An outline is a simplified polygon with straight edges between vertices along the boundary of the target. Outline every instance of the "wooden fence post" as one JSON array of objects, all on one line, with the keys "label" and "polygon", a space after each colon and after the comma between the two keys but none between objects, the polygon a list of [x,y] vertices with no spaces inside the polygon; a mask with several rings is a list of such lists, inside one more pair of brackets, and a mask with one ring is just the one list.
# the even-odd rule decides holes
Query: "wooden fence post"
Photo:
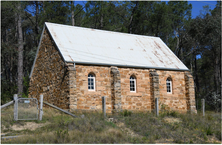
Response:
[{"label": "wooden fence post", "polygon": [[105,119],[106,115],[106,99],[105,98],[107,97],[103,96],[102,99],[102,106],[104,117]]},{"label": "wooden fence post", "polygon": [[159,111],[158,98],[155,98],[155,110],[156,116],[159,116]]},{"label": "wooden fence post", "polygon": [[201,99],[202,104],[202,108],[203,116],[205,116],[205,99]]},{"label": "wooden fence post", "polygon": [[43,95],[40,95],[40,105],[39,116],[39,120],[42,120],[43,110]]},{"label": "wooden fence post", "polygon": [[16,94],[15,93],[13,97],[14,99],[14,120],[17,121],[18,119],[18,95]]}]

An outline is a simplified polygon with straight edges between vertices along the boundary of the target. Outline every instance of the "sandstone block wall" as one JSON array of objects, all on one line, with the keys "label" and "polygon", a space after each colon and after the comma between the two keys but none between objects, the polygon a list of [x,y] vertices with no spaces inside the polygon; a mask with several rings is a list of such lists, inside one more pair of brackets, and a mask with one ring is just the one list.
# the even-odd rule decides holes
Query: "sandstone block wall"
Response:
[{"label": "sandstone block wall", "polygon": [[[142,111],[143,110],[151,110],[151,102],[150,87],[149,83],[150,81],[149,74],[149,70],[145,69],[141,69],[125,68],[118,68],[120,72],[121,78],[121,86],[122,104],[122,109]],[[130,92],[130,76],[132,75],[136,77],[136,92]]]},{"label": "sandstone block wall", "polygon": [[[187,111],[188,107],[188,99],[186,95],[186,86],[184,76],[184,72],[177,71],[173,71],[157,70],[157,72],[159,76],[159,86],[160,96],[159,103],[160,101],[160,106],[164,105],[162,104],[166,105],[167,109],[173,110],[177,110],[182,112]],[[166,81],[169,76],[172,80],[172,93],[167,93],[166,85]]]},{"label": "sandstone block wall", "polygon": [[[112,109],[111,89],[111,69],[110,67],[96,66],[76,65],[76,91],[77,105],[77,109],[80,110],[98,110],[102,111],[102,96],[106,96],[106,108],[107,112],[111,113]],[[95,75],[95,91],[89,91],[88,88],[88,74],[91,73]],[[73,102],[70,103],[73,104]]]},{"label": "sandstone block wall", "polygon": [[29,95],[30,98],[35,98],[39,99],[40,94],[44,94],[44,100],[57,106],[64,109],[69,109],[69,86],[67,85],[69,82],[69,77],[68,72],[62,59],[55,45],[50,37],[48,32],[47,29],[45,29],[42,40],[37,57],[32,76],[30,80]]},{"label": "sandstone block wall", "polygon": [[[159,82],[159,76],[157,72],[155,71],[157,70],[150,70],[150,86],[151,102],[151,109],[155,109],[155,98],[159,98],[160,97]],[[158,105],[161,110],[160,106],[160,102],[159,105]]]},{"label": "sandstone block wall", "polygon": [[[188,91],[193,93],[192,89],[186,91],[186,87],[189,88],[189,87],[185,80],[185,72],[179,71],[152,70],[144,69],[122,68],[103,66],[98,66],[76,65],[76,79],[77,109],[84,110],[102,110],[102,103],[101,96],[107,96],[107,106],[108,112],[124,110],[124,109],[138,111],[150,111],[154,109],[154,98],[159,97],[159,105],[160,109],[165,106],[165,109],[181,111],[182,112],[189,110],[190,101],[189,98],[189,94],[185,93]],[[90,72],[96,75],[96,91],[88,91],[88,75]],[[132,74],[136,77],[136,92],[130,92],[130,79],[129,79]],[[166,81],[169,76],[172,80],[172,94],[167,93],[166,86]],[[188,83],[192,85],[192,82]]]},{"label": "sandstone block wall", "polygon": [[111,78],[110,76],[111,82],[111,92],[112,108],[113,110],[111,111],[116,112],[120,112],[122,109],[122,103],[121,88],[121,76],[119,71],[117,67],[111,67]]},{"label": "sandstone block wall", "polygon": [[189,72],[185,72],[185,76],[183,77],[185,77],[186,89],[186,97],[188,101],[187,102],[188,106],[187,110],[191,112],[192,113],[197,113],[196,107],[195,96],[194,81],[192,76]]}]

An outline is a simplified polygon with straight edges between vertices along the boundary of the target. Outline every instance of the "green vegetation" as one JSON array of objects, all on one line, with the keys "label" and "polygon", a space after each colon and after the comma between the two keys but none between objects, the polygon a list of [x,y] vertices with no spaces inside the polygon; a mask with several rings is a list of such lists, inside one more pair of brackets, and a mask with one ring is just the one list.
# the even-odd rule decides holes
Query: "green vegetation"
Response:
[{"label": "green vegetation", "polygon": [[[44,109],[43,121],[13,121],[13,117],[12,106],[2,110],[1,121],[2,122],[1,127],[2,133],[9,133],[6,135],[26,135],[19,138],[8,140],[2,140],[2,143],[221,143],[221,117],[219,113],[206,112],[206,116],[204,117],[198,114],[182,114],[177,112],[169,111],[161,112],[159,117],[157,117],[152,113],[148,112],[140,113],[125,111],[119,114],[108,114],[107,120],[103,118],[103,114],[97,112],[91,113],[84,113],[84,118],[80,112],[74,112],[79,118],[74,118],[70,116],[53,109],[47,108]],[[33,124],[31,128],[26,126],[27,123]],[[21,129],[19,131],[18,129],[19,124]],[[111,122],[108,118],[112,118]],[[15,127],[17,124],[17,131]],[[39,125],[39,127],[33,128]]]}]

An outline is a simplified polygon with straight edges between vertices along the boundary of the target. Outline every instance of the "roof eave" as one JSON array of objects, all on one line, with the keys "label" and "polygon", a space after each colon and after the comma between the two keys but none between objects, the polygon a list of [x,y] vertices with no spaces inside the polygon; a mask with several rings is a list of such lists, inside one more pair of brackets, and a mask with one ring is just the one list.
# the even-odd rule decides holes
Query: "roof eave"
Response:
[{"label": "roof eave", "polygon": [[152,69],[161,70],[165,70],[180,71],[191,71],[188,69],[183,69],[173,68],[157,67],[145,66],[131,65],[127,65],[115,64],[101,63],[87,62],[71,61],[65,61],[68,63],[83,64],[88,65],[86,64],[91,65],[96,65],[111,66],[115,66],[124,67],[135,68],[139,68]]}]

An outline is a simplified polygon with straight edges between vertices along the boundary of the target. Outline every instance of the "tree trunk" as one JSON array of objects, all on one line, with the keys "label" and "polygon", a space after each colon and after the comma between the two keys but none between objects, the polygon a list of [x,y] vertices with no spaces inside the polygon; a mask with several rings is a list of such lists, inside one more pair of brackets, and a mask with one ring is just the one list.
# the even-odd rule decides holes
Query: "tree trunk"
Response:
[{"label": "tree trunk", "polygon": [[133,16],[136,10],[138,5],[138,1],[136,1],[136,5],[133,9],[131,15],[129,24],[128,29],[128,33],[132,34],[132,26]]},{"label": "tree trunk", "polygon": [[178,30],[175,30],[175,36],[177,40],[175,51],[176,56],[180,58],[179,55],[180,55],[179,52],[180,51],[179,48],[179,43]]},{"label": "tree trunk", "polygon": [[[221,87],[221,93],[220,91],[221,94],[220,94],[222,98],[222,50],[220,47],[221,52],[220,50],[220,61],[221,59],[220,68],[220,82],[221,84],[220,83]],[[221,29],[222,31],[222,26]]]},{"label": "tree trunk", "polygon": [[100,25],[100,29],[104,28],[103,27],[103,14],[101,14]]},{"label": "tree trunk", "polygon": [[8,30],[6,28],[6,44],[8,44]]},{"label": "tree trunk", "polygon": [[18,20],[18,16],[16,12],[15,13],[15,38],[18,38],[18,26],[17,28]]},{"label": "tree trunk", "polygon": [[45,10],[45,6],[44,1],[42,1],[43,9],[43,13],[45,14],[46,13]]},{"label": "tree trunk", "polygon": [[214,65],[215,69],[214,68],[215,75],[214,73],[215,77],[215,82],[216,94],[220,93],[219,92],[220,80],[220,68],[219,64],[220,62],[219,61],[218,54],[215,54],[215,67]]},{"label": "tree trunk", "polygon": [[193,56],[195,56],[194,61],[195,69],[194,74],[195,72],[195,79],[196,87],[196,91],[199,92],[199,83],[198,79],[197,66],[196,58],[196,54]]},{"label": "tree trunk", "polygon": [[18,94],[21,98],[21,96],[23,92],[23,38],[22,27],[21,12],[21,3],[19,3],[18,6],[18,24],[17,22],[18,30]]},{"label": "tree trunk", "polygon": [[[39,38],[37,37],[39,33],[38,30],[38,26],[39,28],[38,24],[38,20],[39,8],[39,2],[38,1],[34,2],[36,3],[36,27],[35,25],[36,37]],[[37,45],[35,46],[38,46],[38,38],[36,41]]]},{"label": "tree trunk", "polygon": [[74,13],[74,3],[75,2],[71,1],[71,7],[72,19],[72,26],[75,26],[75,22]]},{"label": "tree trunk", "polygon": [[100,2],[100,15],[101,13],[100,18],[100,29],[103,29],[103,16],[104,18],[103,9],[103,2]]}]

